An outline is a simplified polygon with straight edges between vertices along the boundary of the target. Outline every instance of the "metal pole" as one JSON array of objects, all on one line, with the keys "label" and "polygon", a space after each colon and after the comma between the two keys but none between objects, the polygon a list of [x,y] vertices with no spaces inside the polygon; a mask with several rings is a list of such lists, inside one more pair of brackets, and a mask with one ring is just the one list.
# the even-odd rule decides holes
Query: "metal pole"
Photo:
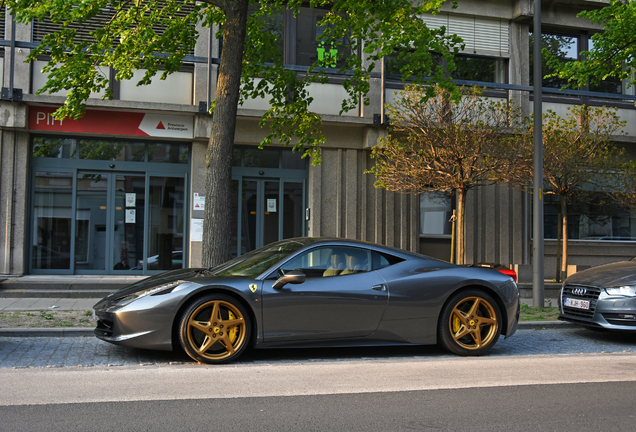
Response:
[{"label": "metal pole", "polygon": [[544,214],[542,194],[543,178],[543,154],[542,131],[542,89],[541,32],[541,0],[535,0],[535,10],[533,34],[534,38],[533,56],[534,66],[533,94],[534,102],[534,159],[533,198],[533,307],[544,307]]}]

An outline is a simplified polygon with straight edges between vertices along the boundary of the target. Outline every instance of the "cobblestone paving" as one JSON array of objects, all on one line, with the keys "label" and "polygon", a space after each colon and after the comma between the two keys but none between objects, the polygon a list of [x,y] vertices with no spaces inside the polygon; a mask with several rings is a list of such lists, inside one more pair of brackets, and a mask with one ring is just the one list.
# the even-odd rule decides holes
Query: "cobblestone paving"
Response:
[{"label": "cobblestone paving", "polygon": [[[141,350],[115,346],[91,337],[0,337],[0,368],[78,367],[151,365],[166,366],[174,364],[195,364],[185,354],[177,352],[168,352]],[[500,339],[490,355],[498,356],[626,352],[636,353],[636,333],[599,332],[575,327],[573,328],[543,328],[518,330],[516,334],[509,339]],[[266,363],[367,360],[415,358],[442,358],[450,355],[437,347],[408,346],[410,347],[375,347],[355,348],[254,350],[247,353],[240,359],[239,364],[261,364]]]}]

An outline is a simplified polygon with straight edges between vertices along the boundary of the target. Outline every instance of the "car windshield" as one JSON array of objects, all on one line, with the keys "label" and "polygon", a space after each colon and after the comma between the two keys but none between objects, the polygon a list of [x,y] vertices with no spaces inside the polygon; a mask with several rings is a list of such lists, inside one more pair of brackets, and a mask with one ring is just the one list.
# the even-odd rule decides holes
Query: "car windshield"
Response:
[{"label": "car windshield", "polygon": [[302,243],[294,242],[278,242],[263,247],[233,259],[221,265],[210,270],[214,275],[221,276],[237,276],[241,277],[254,278],[281,260],[303,247]]}]

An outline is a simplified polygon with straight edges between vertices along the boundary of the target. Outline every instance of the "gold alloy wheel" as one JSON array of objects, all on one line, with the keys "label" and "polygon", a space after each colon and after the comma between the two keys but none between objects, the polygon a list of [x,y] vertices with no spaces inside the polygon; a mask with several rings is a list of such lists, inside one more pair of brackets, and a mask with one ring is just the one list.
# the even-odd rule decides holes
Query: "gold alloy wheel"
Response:
[{"label": "gold alloy wheel", "polygon": [[246,321],[240,310],[232,303],[222,300],[213,300],[202,304],[190,315],[187,324],[187,337],[190,347],[200,356],[208,360],[217,361],[227,359],[237,352],[246,342]]},{"label": "gold alloy wheel", "polygon": [[469,350],[477,350],[489,344],[497,335],[498,325],[496,312],[491,304],[481,297],[474,296],[461,299],[451,311],[449,324],[452,337],[457,344],[463,348]]}]

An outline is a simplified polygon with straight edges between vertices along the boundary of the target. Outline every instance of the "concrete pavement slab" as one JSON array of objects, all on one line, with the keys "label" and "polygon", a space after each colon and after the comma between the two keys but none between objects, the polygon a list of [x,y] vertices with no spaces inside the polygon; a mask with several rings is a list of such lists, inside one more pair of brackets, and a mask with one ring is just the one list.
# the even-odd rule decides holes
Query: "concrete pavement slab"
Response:
[{"label": "concrete pavement slab", "polygon": [[4,310],[6,308],[10,306],[19,300],[18,298],[0,298],[0,310]]},{"label": "concrete pavement slab", "polygon": [[35,298],[21,298],[3,310],[34,310],[30,307],[41,299]]},{"label": "concrete pavement slab", "polygon": [[92,298],[73,299],[63,298],[0,298],[0,310],[10,311],[31,310],[57,310],[62,311],[81,310],[92,310],[93,305],[97,303],[100,299]]}]

